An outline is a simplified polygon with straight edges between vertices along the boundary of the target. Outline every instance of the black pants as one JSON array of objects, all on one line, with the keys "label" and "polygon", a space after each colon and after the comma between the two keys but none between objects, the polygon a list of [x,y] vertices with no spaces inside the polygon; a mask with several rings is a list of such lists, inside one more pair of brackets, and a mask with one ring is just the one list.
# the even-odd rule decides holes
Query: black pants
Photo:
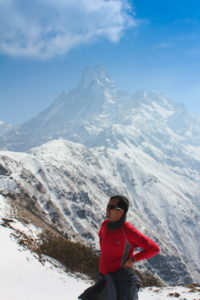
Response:
[{"label": "black pants", "polygon": [[126,267],[124,267],[119,270],[119,271],[112,273],[112,275],[116,288],[117,296],[117,300],[138,300],[138,292],[141,285],[141,282],[137,275],[134,272],[132,268]]},{"label": "black pants", "polygon": [[[79,296],[79,299],[84,300],[138,300],[138,292],[141,285],[141,281],[134,273],[133,269],[125,267],[117,271],[112,273],[110,273],[105,276],[100,277],[98,281],[91,287],[85,290],[83,294]],[[117,295],[114,298],[109,295]],[[114,286],[115,291],[111,290]],[[112,280],[114,284],[110,284]]]}]

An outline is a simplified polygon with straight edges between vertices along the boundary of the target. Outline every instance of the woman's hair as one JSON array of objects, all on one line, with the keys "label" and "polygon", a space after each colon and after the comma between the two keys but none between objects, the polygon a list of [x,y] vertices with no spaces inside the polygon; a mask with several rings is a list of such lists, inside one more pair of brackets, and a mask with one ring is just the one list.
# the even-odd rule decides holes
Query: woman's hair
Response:
[{"label": "woman's hair", "polygon": [[129,208],[129,200],[125,197],[121,195],[115,195],[111,197],[110,196],[110,200],[117,199],[118,201],[117,206],[124,210],[125,214],[126,214]]}]

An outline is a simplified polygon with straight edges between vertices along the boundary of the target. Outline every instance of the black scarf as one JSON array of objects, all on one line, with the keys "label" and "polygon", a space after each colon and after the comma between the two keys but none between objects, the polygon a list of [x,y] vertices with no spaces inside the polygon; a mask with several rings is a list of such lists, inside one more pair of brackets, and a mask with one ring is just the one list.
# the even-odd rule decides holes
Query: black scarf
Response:
[{"label": "black scarf", "polygon": [[107,224],[107,226],[108,230],[112,230],[120,228],[124,223],[126,220],[126,214],[124,214],[120,220],[113,222],[109,221]]}]

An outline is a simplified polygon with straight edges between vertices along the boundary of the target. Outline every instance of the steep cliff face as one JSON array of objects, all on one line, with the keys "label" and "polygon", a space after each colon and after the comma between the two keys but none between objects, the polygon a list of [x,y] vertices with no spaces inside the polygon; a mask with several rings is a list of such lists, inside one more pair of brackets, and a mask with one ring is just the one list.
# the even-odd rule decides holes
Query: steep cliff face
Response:
[{"label": "steep cliff face", "polygon": [[162,248],[162,254],[149,261],[148,268],[159,269],[162,278],[170,282],[187,282],[191,276],[195,282],[199,279],[200,255],[198,251],[200,242],[200,214],[200,117],[190,114],[185,107],[172,102],[159,92],[153,92],[141,91],[131,95],[119,89],[102,68],[97,67],[85,71],[78,86],[67,94],[63,93],[54,101],[52,105],[33,119],[4,134],[3,147],[13,151],[28,151],[28,153],[20,153],[5,151],[1,151],[0,172],[1,179],[0,188],[1,193],[23,203],[61,231],[69,236],[80,234],[88,243],[97,245],[98,239],[97,234],[99,225],[105,214],[106,202],[111,195],[120,193],[126,195],[130,198],[131,204],[129,219],[143,231],[159,241]]}]

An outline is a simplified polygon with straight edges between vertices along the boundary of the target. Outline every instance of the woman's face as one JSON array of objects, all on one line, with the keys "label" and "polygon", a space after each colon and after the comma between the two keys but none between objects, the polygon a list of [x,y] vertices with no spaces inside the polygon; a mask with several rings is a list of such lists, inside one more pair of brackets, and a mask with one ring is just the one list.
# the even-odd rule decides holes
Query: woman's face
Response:
[{"label": "woman's face", "polygon": [[118,207],[117,205],[119,201],[118,199],[111,199],[108,203],[106,210],[106,215],[107,219],[112,222],[116,222],[116,221],[120,220],[124,213],[124,210]]}]

